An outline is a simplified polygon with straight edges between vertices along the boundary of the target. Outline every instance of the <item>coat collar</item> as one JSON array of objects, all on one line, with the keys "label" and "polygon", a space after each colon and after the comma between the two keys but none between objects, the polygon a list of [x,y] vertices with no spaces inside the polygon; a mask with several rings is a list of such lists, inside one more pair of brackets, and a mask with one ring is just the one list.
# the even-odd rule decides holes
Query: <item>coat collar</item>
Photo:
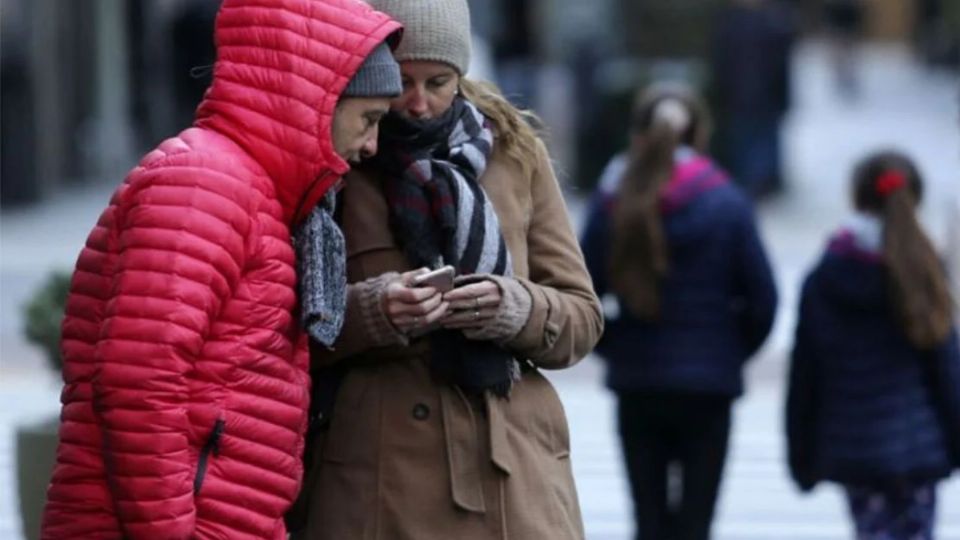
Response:
[{"label": "coat collar", "polygon": [[882,222],[878,217],[858,212],[846,220],[846,224],[834,234],[829,243],[828,252],[838,256],[855,258],[867,262],[878,263],[883,260],[883,246],[882,242],[883,228]]},{"label": "coat collar", "polygon": [[673,213],[683,208],[703,193],[727,183],[727,176],[708,157],[698,154],[688,147],[680,147],[675,154],[674,161],[674,171],[671,178],[661,191],[661,211],[665,214]]},{"label": "coat collar", "polygon": [[[715,165],[711,159],[686,146],[679,146],[674,154],[674,171],[669,181],[662,187],[660,195],[662,213],[668,214],[680,210],[704,192],[709,191],[728,182],[728,176]],[[629,158],[626,154],[622,153],[614,157],[604,170],[599,181],[599,191],[610,205],[614,204],[623,178],[627,171]]]}]

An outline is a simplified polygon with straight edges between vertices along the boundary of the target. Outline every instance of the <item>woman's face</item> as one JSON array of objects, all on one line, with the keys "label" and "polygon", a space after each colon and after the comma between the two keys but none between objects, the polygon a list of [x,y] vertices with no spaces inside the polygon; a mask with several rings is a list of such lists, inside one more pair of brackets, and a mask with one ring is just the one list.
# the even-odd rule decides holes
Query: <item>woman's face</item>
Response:
[{"label": "woman's face", "polygon": [[457,93],[460,76],[450,65],[440,62],[426,61],[408,61],[400,63],[403,87],[403,94],[391,101],[391,110],[408,119],[425,120],[439,117],[449,109]]}]

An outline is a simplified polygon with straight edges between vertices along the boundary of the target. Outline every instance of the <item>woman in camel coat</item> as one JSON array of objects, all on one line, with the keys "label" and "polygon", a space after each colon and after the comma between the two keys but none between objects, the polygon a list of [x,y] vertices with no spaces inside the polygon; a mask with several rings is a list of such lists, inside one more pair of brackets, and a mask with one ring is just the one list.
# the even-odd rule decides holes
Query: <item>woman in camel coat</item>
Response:
[{"label": "woman in camel coat", "polygon": [[[461,78],[469,58],[466,2],[446,0],[411,3],[398,0],[373,3],[405,25],[405,35],[396,53],[404,74],[405,93],[392,104],[393,113],[381,123],[380,158],[347,177],[338,202],[347,251],[348,304],[343,331],[331,351],[314,346],[315,412],[301,512],[303,539],[531,539],[576,540],[585,536],[571,468],[568,426],[558,394],[539,370],[569,368],[592,350],[602,330],[602,317],[546,149],[525,122],[525,118],[491,88]],[[461,277],[455,290],[445,294],[432,287],[410,287],[420,266],[438,266],[416,257],[424,236],[411,233],[410,213],[416,226],[427,210],[444,204],[443,196],[410,202],[423,194],[396,186],[405,165],[415,168],[419,154],[404,155],[406,138],[391,136],[413,125],[440,137],[414,183],[419,186],[455,181],[472,193],[474,209],[493,213],[471,215],[486,222],[484,242],[499,263],[498,271],[466,270],[462,259],[441,257],[459,268]],[[467,366],[475,348],[491,354],[489,361]],[[467,338],[454,347],[437,336],[451,334]],[[511,366],[499,379],[490,366]],[[508,256],[496,249],[497,228]],[[448,162],[459,172],[442,178]],[[458,114],[444,129],[435,126]],[[426,246],[450,255],[443,246]]]}]

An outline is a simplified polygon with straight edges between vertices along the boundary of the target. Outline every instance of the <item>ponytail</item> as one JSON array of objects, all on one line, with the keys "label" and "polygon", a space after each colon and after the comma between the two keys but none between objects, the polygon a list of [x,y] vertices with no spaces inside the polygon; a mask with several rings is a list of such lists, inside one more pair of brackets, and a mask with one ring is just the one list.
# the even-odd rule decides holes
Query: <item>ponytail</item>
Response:
[{"label": "ponytail", "polygon": [[612,288],[625,302],[631,312],[642,319],[655,319],[660,312],[659,283],[668,271],[668,253],[659,208],[659,195],[661,187],[669,180],[673,169],[673,152],[676,146],[676,137],[670,126],[659,126],[649,131],[646,149],[631,157],[619,190],[618,202],[613,213],[613,235],[611,259]]},{"label": "ponytail", "polygon": [[952,305],[945,272],[930,239],[924,232],[916,216],[915,208],[922,197],[922,181],[916,168],[908,158],[895,152],[883,152],[867,158],[858,168],[855,174],[855,197],[858,208],[879,214],[883,221],[883,257],[888,270],[889,293],[910,342],[920,349],[932,349],[943,343],[947,338],[952,328]]},{"label": "ponytail", "polygon": [[612,217],[612,246],[610,260],[610,277],[612,288],[630,312],[641,319],[656,320],[661,310],[660,286],[669,269],[669,251],[660,210],[660,194],[663,187],[672,178],[674,167],[674,153],[680,143],[699,146],[705,125],[705,110],[690,93],[674,89],[668,92],[653,88],[642,97],[634,111],[631,130],[640,143],[631,145],[626,171],[620,183],[617,201]]}]

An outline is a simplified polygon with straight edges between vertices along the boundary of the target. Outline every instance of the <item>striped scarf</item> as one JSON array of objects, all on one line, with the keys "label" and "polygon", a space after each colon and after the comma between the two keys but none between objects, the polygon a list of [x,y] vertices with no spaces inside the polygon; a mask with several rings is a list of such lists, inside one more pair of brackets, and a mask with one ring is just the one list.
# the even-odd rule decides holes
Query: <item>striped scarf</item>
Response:
[{"label": "striped scarf", "polygon": [[392,212],[393,224],[412,264],[434,268],[447,264],[453,265],[459,274],[486,273],[509,275],[512,267],[496,215],[478,181],[485,170],[493,142],[493,134],[481,112],[465,99],[457,98],[446,114],[439,118],[423,122],[407,120],[395,114],[388,115],[381,125],[379,162],[383,171],[403,171],[389,177],[384,189]]},{"label": "striped scarf", "polygon": [[[447,264],[453,265],[459,275],[485,273],[508,276],[512,274],[512,265],[495,212],[479,183],[492,150],[493,134],[485,117],[473,104],[459,97],[442,117],[425,121],[413,121],[391,113],[382,121],[376,165],[385,172],[384,191],[391,211],[392,227],[412,265],[434,268]],[[470,392],[480,393],[487,390],[505,397],[519,374],[519,366],[510,354],[492,342],[468,341],[461,332],[438,331],[431,334],[432,368],[434,373]]]}]

